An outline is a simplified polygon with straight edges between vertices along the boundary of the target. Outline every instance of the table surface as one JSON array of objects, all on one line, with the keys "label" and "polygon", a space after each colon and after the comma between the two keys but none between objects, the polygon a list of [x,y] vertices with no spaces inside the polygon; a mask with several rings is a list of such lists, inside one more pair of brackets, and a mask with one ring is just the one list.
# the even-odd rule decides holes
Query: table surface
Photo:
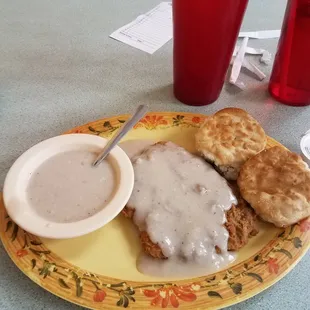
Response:
[{"label": "table surface", "polygon": [[[174,98],[172,92],[172,46],[171,41],[152,56],[109,38],[110,33],[157,5],[161,1],[149,0],[123,1],[119,0],[66,0],[27,0],[0,0],[0,122],[1,126],[0,145],[0,181],[1,191],[6,173],[17,157],[37,142],[59,134],[66,130],[78,125],[107,116],[132,111],[139,103],[147,103],[152,111],[188,111],[209,114],[221,108],[232,106],[246,109],[262,124],[267,133],[292,150],[299,152],[299,143],[301,136],[310,126],[310,108],[294,108],[277,103],[270,98],[267,92],[267,82],[260,82],[244,73],[240,76],[247,86],[246,91],[239,91],[230,85],[225,85],[218,101],[210,106],[196,108],[183,105]],[[16,268],[0,244],[0,309],[82,309],[48,293],[33,283]],[[308,253],[292,272],[272,287],[251,299],[231,307],[232,310],[243,309],[309,309],[309,274],[310,256]],[[286,1],[280,0],[251,0],[241,29],[248,30],[280,29]],[[274,54],[277,43],[276,39],[268,40],[250,40],[249,46],[264,48]],[[271,66],[259,66],[269,77]],[[259,63],[257,59],[252,60]]]}]

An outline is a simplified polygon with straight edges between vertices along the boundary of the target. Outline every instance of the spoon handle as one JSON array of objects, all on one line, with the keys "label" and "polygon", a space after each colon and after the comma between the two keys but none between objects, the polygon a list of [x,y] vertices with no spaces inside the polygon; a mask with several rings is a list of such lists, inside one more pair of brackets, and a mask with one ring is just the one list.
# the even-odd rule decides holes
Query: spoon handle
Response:
[{"label": "spoon handle", "polygon": [[94,161],[93,166],[98,166],[106,157],[110,152],[118,143],[128,131],[132,129],[135,124],[144,116],[147,111],[147,107],[144,105],[140,105],[132,117],[128,119],[128,121],[124,123],[122,127],[118,130],[117,134],[107,143],[103,150],[98,156],[96,160]]}]

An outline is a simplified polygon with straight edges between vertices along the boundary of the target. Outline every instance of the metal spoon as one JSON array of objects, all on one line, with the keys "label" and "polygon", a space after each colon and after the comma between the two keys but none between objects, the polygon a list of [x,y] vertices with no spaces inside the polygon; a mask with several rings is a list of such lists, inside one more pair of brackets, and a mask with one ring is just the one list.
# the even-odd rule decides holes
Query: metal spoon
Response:
[{"label": "metal spoon", "polygon": [[96,167],[97,166],[104,160],[111,151],[118,143],[128,131],[132,129],[135,124],[139,122],[140,119],[144,116],[147,111],[147,107],[144,105],[140,105],[137,109],[133,116],[126,122],[123,125],[119,130],[115,136],[107,143],[103,150],[98,156],[96,160],[94,161],[92,165]]}]

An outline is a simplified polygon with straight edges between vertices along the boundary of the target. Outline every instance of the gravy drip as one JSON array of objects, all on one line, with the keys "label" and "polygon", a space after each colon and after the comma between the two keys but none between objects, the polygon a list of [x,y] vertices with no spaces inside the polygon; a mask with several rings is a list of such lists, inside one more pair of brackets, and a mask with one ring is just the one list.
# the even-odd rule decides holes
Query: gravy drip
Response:
[{"label": "gravy drip", "polygon": [[[145,256],[140,257],[138,267],[141,272],[157,276],[175,276],[179,274],[181,269],[187,269],[188,276],[195,276],[217,271],[219,269],[224,267],[234,259],[233,255],[229,254],[227,250],[227,245],[229,234],[223,225],[226,221],[225,212],[231,208],[232,204],[238,203],[226,181],[214,170],[212,166],[199,157],[193,155],[175,144],[169,142],[164,144],[157,144],[150,147],[132,159],[135,175],[135,183],[133,192],[127,206],[135,209],[133,220],[140,230],[148,233],[152,242],[159,245],[163,253],[168,259],[164,260],[153,259]],[[221,254],[217,254],[215,246],[221,250]]]},{"label": "gravy drip", "polygon": [[102,209],[110,200],[113,196],[116,185],[117,179],[113,166],[109,159],[105,160],[97,167],[93,167],[92,164],[98,154],[86,151],[69,151],[54,156],[48,159],[39,166],[31,175],[27,189],[27,198],[34,211],[47,220],[53,222],[73,222],[82,220],[93,215]]}]

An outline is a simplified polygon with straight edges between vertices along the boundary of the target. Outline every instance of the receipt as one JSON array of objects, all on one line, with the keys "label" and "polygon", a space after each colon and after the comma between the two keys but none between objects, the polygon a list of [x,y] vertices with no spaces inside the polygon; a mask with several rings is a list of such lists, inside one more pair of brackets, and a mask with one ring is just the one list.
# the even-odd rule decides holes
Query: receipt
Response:
[{"label": "receipt", "polygon": [[145,14],[139,16],[132,22],[122,27],[111,34],[110,37],[124,43],[141,50],[146,52],[152,54],[166,43],[172,38],[172,6],[171,2],[162,2],[157,6],[153,9]]},{"label": "receipt", "polygon": [[[156,51],[171,39],[173,35],[172,12],[172,2],[162,2],[153,9],[146,13],[137,17],[134,21],[120,28],[111,34],[110,37],[147,53],[152,54]],[[260,39],[278,38],[280,35],[280,30],[263,30],[265,31],[239,32],[239,38],[243,38],[241,46],[236,46],[234,52],[231,62],[232,66],[231,75],[229,81],[233,84],[242,89],[246,88],[243,82],[237,81],[242,67],[246,68],[257,76],[259,80],[263,80],[266,76],[258,67],[245,58],[245,54],[260,55],[260,63],[268,64],[271,60],[271,55],[267,50],[249,47],[247,46],[249,38]]]},{"label": "receipt", "polygon": [[[156,51],[171,39],[173,34],[172,11],[172,2],[161,2],[160,4],[150,11],[137,17],[134,21],[120,28],[111,34],[110,37],[114,39],[146,52],[152,54]],[[239,38],[248,38],[261,39],[278,38],[280,35],[280,30],[262,30],[264,31],[239,32]],[[268,62],[268,57],[262,57],[261,62]],[[248,52],[251,48],[247,48]]]}]

